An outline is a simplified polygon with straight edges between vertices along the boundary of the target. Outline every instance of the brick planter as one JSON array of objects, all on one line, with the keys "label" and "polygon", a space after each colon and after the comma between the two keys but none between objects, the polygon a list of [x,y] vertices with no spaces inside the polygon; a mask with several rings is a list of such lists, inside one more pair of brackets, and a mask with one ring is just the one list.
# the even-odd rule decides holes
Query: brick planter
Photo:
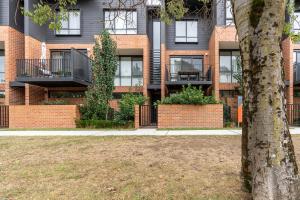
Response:
[{"label": "brick planter", "polygon": [[75,120],[80,118],[79,108],[75,105],[18,105],[14,106],[9,106],[9,128],[76,128]]},{"label": "brick planter", "polygon": [[223,128],[223,104],[209,104],[207,105],[158,105],[158,128]]}]

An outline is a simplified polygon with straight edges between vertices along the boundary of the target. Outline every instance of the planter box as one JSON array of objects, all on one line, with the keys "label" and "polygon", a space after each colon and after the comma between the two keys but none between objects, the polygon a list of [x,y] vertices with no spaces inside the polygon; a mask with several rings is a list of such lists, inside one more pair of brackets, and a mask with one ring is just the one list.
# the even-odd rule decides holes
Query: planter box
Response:
[{"label": "planter box", "polygon": [[209,104],[207,105],[158,105],[158,128],[223,128],[223,104]]},{"label": "planter box", "polygon": [[9,107],[9,128],[30,128],[28,129],[35,128],[37,129],[42,128],[76,128],[75,120],[80,118],[79,108],[75,105],[17,105]]}]

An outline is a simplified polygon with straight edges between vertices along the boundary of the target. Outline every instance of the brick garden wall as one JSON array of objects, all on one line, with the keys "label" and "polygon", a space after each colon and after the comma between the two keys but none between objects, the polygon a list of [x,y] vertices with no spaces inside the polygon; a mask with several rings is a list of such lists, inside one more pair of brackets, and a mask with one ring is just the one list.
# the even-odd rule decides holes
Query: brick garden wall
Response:
[{"label": "brick garden wall", "polygon": [[80,116],[78,107],[74,105],[24,105],[26,106],[21,105],[9,106],[9,128],[76,128],[75,120],[80,118]]},{"label": "brick garden wall", "polygon": [[158,105],[158,128],[223,128],[223,104],[211,104],[209,105]]}]

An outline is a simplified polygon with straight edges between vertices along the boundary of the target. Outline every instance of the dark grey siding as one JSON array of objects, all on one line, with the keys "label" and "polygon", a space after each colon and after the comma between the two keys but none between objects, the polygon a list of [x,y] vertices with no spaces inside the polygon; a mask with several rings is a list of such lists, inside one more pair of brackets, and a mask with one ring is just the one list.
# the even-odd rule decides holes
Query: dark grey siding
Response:
[{"label": "dark grey siding", "polygon": [[[104,10],[114,7],[115,5],[109,6],[108,1],[104,0],[81,0],[77,2],[81,13],[81,36],[56,36],[53,30],[47,30],[47,35],[46,39],[48,43],[94,43],[94,35],[98,34],[103,30],[104,26]],[[137,25],[138,29],[138,34],[146,34],[146,13],[144,7],[140,7],[137,9],[138,19]]]},{"label": "dark grey siding", "polygon": [[225,25],[226,17],[226,8],[225,3],[226,5],[226,0],[220,0],[217,2],[216,9],[216,25]]},{"label": "dark grey siding", "polygon": [[[175,43],[175,39],[176,31],[175,22],[170,25],[169,24],[166,28],[166,44],[168,49],[175,50],[207,50],[208,48],[208,44],[211,33],[211,26],[204,20],[200,18],[198,18],[198,42],[197,44],[193,44],[183,43],[185,44],[179,43]],[[197,19],[194,17],[189,17],[186,19]]]},{"label": "dark grey siding", "polygon": [[0,25],[9,25],[9,0],[0,0]]},{"label": "dark grey siding", "polygon": [[[46,39],[46,34],[47,26],[42,26],[42,27],[33,23],[28,17],[25,17],[24,24],[25,22],[24,29],[25,35],[30,36],[41,41],[45,41]],[[34,4],[38,2],[40,0],[25,0],[24,6],[25,10],[32,10]]]},{"label": "dark grey siding", "polygon": [[14,28],[21,32],[24,32],[24,17],[21,13],[20,7],[24,6],[21,3],[17,9],[17,0],[9,0],[9,25]]}]

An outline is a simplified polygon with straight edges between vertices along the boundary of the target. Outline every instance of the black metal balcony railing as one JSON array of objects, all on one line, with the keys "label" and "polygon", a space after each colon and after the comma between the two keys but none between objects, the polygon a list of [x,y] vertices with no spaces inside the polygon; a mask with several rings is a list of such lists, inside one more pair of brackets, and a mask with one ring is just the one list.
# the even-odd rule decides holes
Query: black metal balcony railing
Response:
[{"label": "black metal balcony railing", "polygon": [[26,81],[39,80],[37,81],[57,80],[69,79],[87,82],[91,82],[91,65],[90,58],[84,54],[72,48],[71,51],[70,58],[58,59],[17,59],[17,81],[26,82]]},{"label": "black metal balcony railing", "polygon": [[167,72],[166,73],[166,81],[170,83],[173,82],[191,83],[211,81],[211,67],[209,66],[205,66],[201,69],[203,70],[197,70],[197,66],[193,69],[186,68],[182,67],[174,72],[176,70],[169,70],[172,69],[176,69],[174,68],[176,67],[171,65],[166,67]]}]

